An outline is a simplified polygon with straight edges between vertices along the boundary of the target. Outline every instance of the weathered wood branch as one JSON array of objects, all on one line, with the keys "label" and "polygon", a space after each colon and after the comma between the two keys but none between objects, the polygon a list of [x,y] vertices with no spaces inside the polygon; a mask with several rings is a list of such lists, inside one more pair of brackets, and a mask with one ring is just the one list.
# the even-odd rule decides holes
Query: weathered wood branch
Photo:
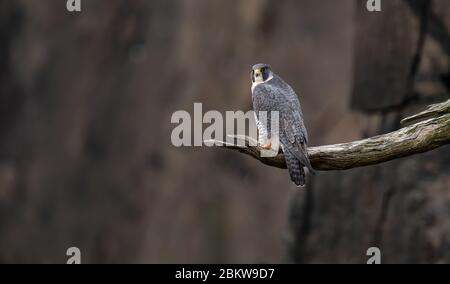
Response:
[{"label": "weathered wood branch", "polygon": [[431,105],[424,111],[420,113],[406,118],[401,121],[401,126],[406,126],[417,122],[447,114],[450,114],[450,100],[445,101],[447,102]]},{"label": "weathered wood branch", "polygon": [[[314,147],[309,147],[308,152],[313,168],[317,170],[327,171],[334,170],[343,170],[377,164],[419,153],[423,153],[450,143],[450,100],[443,103],[430,106],[427,110],[416,115],[406,118],[402,121],[402,125],[411,124],[396,131],[386,134],[347,143]],[[265,158],[260,155],[262,149],[258,146],[250,146],[255,144],[251,137],[243,136],[236,136],[235,139],[242,139],[246,147],[241,147],[221,141],[206,141],[208,142],[249,155],[267,165],[279,168],[286,168],[285,159],[281,152],[275,157],[269,158]]]}]

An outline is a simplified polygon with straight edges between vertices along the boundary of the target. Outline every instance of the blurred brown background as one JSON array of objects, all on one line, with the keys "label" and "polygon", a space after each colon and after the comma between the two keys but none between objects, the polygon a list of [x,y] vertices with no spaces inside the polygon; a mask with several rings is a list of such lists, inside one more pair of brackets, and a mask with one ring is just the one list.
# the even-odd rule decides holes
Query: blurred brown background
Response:
[{"label": "blurred brown background", "polygon": [[170,142],[172,112],[181,109],[193,112],[193,102],[202,102],[205,110],[251,110],[249,69],[255,62],[269,63],[298,93],[301,99],[312,146],[349,141],[397,129],[400,118],[429,104],[449,99],[450,6],[447,0],[382,0],[383,13],[368,13],[365,0],[279,0],[206,1],[82,0],[82,13],[69,13],[63,0],[2,0],[0,8],[0,262],[66,263],[66,248],[74,245],[81,249],[83,263],[324,263],[365,263],[367,247],[377,246],[382,250],[382,262],[450,262],[450,152],[448,146],[432,152],[371,167],[341,172],[321,172],[311,179],[306,191],[291,185],[287,172],[265,166],[245,156],[220,149],[172,147]]}]

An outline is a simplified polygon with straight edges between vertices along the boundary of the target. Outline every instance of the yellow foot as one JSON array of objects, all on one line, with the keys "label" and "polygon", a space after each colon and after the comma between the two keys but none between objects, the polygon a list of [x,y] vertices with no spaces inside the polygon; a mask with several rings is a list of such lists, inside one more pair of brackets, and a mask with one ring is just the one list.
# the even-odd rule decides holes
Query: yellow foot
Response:
[{"label": "yellow foot", "polygon": [[272,144],[270,143],[266,144],[262,144],[261,147],[262,148],[266,150],[271,150]]}]

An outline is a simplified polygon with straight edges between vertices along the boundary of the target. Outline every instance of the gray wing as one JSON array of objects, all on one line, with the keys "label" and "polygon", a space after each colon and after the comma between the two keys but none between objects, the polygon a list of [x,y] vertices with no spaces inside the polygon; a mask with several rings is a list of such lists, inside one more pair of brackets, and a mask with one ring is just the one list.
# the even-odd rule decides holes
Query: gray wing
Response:
[{"label": "gray wing", "polygon": [[283,104],[282,109],[280,112],[280,141],[286,150],[290,152],[302,165],[307,167],[312,174],[314,172],[309,161],[307,150],[308,136],[304,121],[303,115],[298,97],[291,87],[280,78],[277,81],[280,86],[280,95],[283,95]]},{"label": "gray wing", "polygon": [[300,103],[298,97],[292,88],[286,83],[280,79],[283,84],[282,88],[286,98],[287,106],[285,106],[289,109],[289,113],[293,115],[288,118],[292,119],[295,124],[293,132],[300,137],[307,145],[308,141],[308,136],[306,128],[304,124],[304,119]]},{"label": "gray wing", "polygon": [[310,163],[309,158],[307,152],[307,139],[305,134],[298,125],[299,123],[294,122],[289,116],[291,115],[284,115],[280,122],[280,141],[283,147],[284,153],[288,152],[292,155],[304,166],[308,167],[309,171],[312,173],[314,172]]}]

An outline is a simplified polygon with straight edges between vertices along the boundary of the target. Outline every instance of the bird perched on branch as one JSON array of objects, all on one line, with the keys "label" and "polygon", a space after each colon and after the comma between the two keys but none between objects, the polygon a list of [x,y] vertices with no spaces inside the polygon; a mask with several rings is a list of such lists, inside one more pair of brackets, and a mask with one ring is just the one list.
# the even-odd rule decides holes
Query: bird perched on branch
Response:
[{"label": "bird perched on branch", "polygon": [[[283,151],[291,179],[297,186],[304,186],[306,182],[304,167],[307,167],[312,174],[313,172],[307,152],[308,135],[304,124],[303,115],[298,97],[292,88],[280,77],[274,73],[269,65],[265,64],[257,64],[252,67],[251,77],[252,81],[252,98],[259,134],[259,140],[263,149],[270,150],[279,143]],[[271,127],[272,125],[271,121],[273,112],[278,112],[278,133],[271,133],[276,131],[272,131]]]}]

